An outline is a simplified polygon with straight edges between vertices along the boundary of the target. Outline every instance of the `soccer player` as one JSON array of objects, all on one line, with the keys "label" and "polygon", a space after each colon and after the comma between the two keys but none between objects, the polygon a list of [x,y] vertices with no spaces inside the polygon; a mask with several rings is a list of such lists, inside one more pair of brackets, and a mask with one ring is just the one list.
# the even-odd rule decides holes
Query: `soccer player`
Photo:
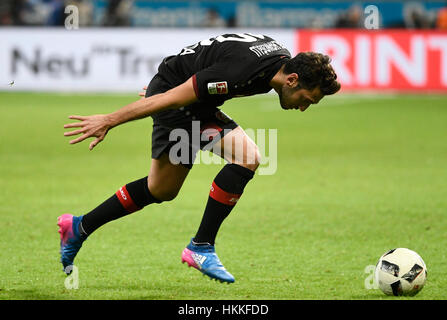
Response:
[{"label": "soccer player", "polygon": [[[88,236],[104,224],[139,210],[148,205],[174,200],[192,167],[198,149],[210,148],[227,161],[213,181],[200,225],[195,235],[181,254],[182,261],[214,279],[230,283],[236,279],[224,268],[215,251],[215,239],[222,222],[230,213],[241,196],[246,185],[253,177],[260,162],[258,149],[256,145],[236,122],[218,109],[226,100],[235,97],[266,93],[273,88],[278,95],[281,107],[286,110],[297,109],[304,111],[312,104],[317,104],[324,96],[336,93],[341,88],[328,56],[312,52],[303,52],[292,58],[288,50],[267,35],[239,34],[227,34],[208,39],[182,49],[179,54],[165,58],[161,63],[157,73],[150,82],[142,98],[112,113],[69,117],[79,121],[66,124],[63,128],[78,128],[64,133],[65,137],[82,134],[69,142],[75,144],[89,138],[95,138],[89,145],[90,151],[103,140],[109,130],[126,122],[151,116],[153,120],[152,141],[152,160],[148,176],[124,185],[114,194],[90,212],[80,216],[64,214],[57,218],[61,240],[61,262],[67,275],[71,272],[75,256]],[[171,132],[176,129],[182,129],[192,138],[197,132],[210,138],[202,141],[172,139]]]}]

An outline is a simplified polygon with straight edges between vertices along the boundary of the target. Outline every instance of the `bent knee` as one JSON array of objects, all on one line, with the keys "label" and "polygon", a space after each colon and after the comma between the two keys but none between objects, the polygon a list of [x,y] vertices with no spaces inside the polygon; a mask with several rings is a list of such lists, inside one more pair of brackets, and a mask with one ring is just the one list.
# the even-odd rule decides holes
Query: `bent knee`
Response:
[{"label": "bent knee", "polygon": [[248,150],[248,151],[244,157],[242,162],[238,164],[244,167],[253,171],[256,171],[259,166],[261,162],[261,155],[258,147],[256,145],[252,147]]}]

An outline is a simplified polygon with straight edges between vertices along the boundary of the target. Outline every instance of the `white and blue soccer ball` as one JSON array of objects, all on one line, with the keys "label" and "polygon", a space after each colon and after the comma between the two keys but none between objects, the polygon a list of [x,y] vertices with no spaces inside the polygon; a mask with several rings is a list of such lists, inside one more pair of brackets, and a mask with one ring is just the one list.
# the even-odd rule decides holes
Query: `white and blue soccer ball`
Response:
[{"label": "white and blue soccer ball", "polygon": [[427,269],[424,261],[416,252],[406,248],[397,248],[387,252],[380,257],[375,269],[375,281],[378,286],[386,295],[402,296],[414,296],[422,289],[425,284],[427,277]]}]

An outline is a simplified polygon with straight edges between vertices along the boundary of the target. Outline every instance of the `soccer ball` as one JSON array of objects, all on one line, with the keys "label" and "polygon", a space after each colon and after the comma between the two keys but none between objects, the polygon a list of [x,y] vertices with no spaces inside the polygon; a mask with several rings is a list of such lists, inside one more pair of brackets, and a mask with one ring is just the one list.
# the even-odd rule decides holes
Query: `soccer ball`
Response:
[{"label": "soccer ball", "polygon": [[422,289],[425,283],[427,275],[427,268],[422,258],[415,252],[406,248],[397,248],[387,252],[380,257],[375,269],[375,279],[376,283],[383,292],[388,295],[401,296],[414,296]]}]

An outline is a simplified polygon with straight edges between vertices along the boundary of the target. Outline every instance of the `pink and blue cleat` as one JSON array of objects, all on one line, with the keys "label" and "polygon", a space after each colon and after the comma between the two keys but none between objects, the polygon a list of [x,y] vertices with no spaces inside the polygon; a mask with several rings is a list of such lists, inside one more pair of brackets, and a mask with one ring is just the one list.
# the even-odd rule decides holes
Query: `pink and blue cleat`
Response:
[{"label": "pink and blue cleat", "polygon": [[194,245],[191,239],[191,241],[182,253],[182,263],[187,263],[189,267],[193,267],[197,269],[205,275],[206,275],[213,279],[218,280],[221,282],[233,283],[235,279],[225,268],[220,261],[216,253],[213,245]]},{"label": "pink and blue cleat", "polygon": [[74,259],[81,247],[83,242],[87,237],[81,235],[78,230],[80,222],[82,221],[82,216],[78,217],[74,216],[70,214],[64,214],[59,216],[57,220],[57,225],[60,227],[58,231],[60,234],[60,246],[61,262],[63,266],[63,271],[68,275],[72,272]]}]

